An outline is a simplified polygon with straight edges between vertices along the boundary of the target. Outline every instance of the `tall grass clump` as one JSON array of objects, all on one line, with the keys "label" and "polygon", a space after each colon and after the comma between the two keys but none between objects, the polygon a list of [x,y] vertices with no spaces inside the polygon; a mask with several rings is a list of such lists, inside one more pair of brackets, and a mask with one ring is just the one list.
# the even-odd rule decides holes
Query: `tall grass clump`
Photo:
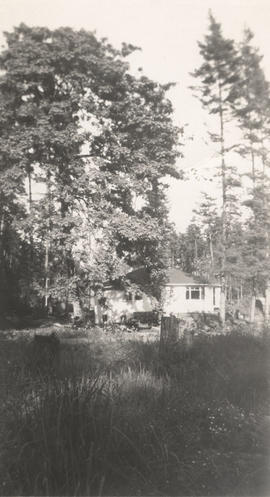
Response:
[{"label": "tall grass clump", "polygon": [[165,387],[162,380],[156,380],[147,372],[134,373],[127,369],[113,378],[105,374],[90,378],[58,380],[40,381],[28,389],[28,393],[14,399],[6,405],[6,427],[9,434],[6,444],[6,486],[16,488],[16,492],[21,495],[100,495],[103,491],[127,494],[128,490],[140,486],[152,488],[155,484],[155,479],[151,480],[151,458],[145,457],[148,451],[156,460],[158,454],[151,438],[156,437],[157,444],[162,444],[151,423],[154,409],[159,402]]}]

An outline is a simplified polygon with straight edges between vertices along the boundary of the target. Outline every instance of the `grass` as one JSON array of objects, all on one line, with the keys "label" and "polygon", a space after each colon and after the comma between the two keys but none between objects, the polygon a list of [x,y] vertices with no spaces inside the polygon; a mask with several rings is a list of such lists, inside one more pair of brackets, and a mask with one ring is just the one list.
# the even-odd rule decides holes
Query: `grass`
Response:
[{"label": "grass", "polygon": [[268,441],[263,420],[269,409],[269,339],[237,334],[222,336],[197,338],[190,349],[182,342],[159,355],[159,342],[146,343],[120,340],[111,342],[97,338],[89,344],[62,344],[59,357],[45,370],[33,370],[30,366],[33,349],[27,340],[2,340],[1,361],[3,376],[1,391],[1,447],[2,495],[236,495],[267,495]]}]

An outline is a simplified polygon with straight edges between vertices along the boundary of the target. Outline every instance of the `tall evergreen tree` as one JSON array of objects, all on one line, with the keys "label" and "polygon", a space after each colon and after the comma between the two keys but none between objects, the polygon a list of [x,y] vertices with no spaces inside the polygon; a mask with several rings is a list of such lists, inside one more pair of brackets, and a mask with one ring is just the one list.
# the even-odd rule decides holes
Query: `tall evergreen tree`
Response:
[{"label": "tall evergreen tree", "polygon": [[267,154],[266,142],[269,136],[269,105],[270,99],[269,86],[261,66],[262,57],[257,49],[252,45],[254,34],[247,28],[244,32],[244,38],[240,46],[240,79],[234,86],[233,110],[242,133],[242,141],[238,151],[243,158],[249,160],[250,164],[248,174],[252,182],[249,194],[249,198],[244,204],[250,208],[250,218],[247,223],[246,236],[245,256],[247,268],[246,273],[247,282],[252,292],[252,299],[250,315],[254,321],[256,293],[268,288],[269,274],[269,220],[267,215],[268,199],[268,184],[265,165]]},{"label": "tall evergreen tree", "polygon": [[239,58],[233,40],[227,39],[223,36],[220,23],[219,25],[210,12],[209,19],[209,32],[205,37],[205,42],[199,42],[200,53],[203,59],[203,63],[198,69],[194,71],[193,76],[201,81],[195,89],[199,92],[199,96],[203,106],[207,109],[210,114],[218,117],[219,127],[219,132],[211,135],[213,142],[219,142],[220,164],[220,172],[222,188],[221,242],[222,256],[220,274],[220,278],[222,287],[221,292],[221,317],[224,322],[225,318],[225,302],[227,259],[227,243],[228,191],[228,186],[231,176],[230,167],[226,161],[227,151],[225,140],[226,124],[231,111],[232,86],[238,79],[238,70]]}]

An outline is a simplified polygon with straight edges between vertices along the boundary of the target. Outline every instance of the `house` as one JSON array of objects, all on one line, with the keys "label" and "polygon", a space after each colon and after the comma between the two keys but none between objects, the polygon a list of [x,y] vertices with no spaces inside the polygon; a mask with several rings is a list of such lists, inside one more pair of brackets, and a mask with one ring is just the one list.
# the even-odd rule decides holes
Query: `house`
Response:
[{"label": "house", "polygon": [[189,313],[198,312],[212,313],[219,312],[221,287],[218,283],[204,283],[197,277],[188,274],[177,268],[169,268],[168,273],[167,280],[164,287],[163,294],[163,312],[167,315],[171,314],[178,315]]},{"label": "house", "polygon": [[149,276],[147,270],[141,268],[129,273],[126,277],[131,286],[127,289],[118,282],[113,282],[105,288],[103,301],[101,301],[97,312],[98,321],[101,322],[102,316],[105,320],[113,322],[119,322],[124,318],[130,318],[134,312],[151,312],[161,307],[163,314],[168,315],[173,314],[177,316],[190,313],[197,312],[213,313],[219,311],[220,301],[220,285],[215,283],[203,283],[196,277],[188,274],[177,268],[170,268],[167,273],[167,277],[163,287],[162,294],[161,305],[151,294]]}]

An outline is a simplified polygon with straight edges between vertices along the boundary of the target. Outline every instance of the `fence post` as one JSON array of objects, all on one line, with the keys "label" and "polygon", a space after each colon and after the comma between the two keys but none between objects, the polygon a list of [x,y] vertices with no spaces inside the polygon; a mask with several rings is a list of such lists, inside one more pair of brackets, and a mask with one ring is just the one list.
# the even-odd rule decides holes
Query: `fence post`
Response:
[{"label": "fence post", "polygon": [[173,344],[177,342],[179,338],[179,328],[180,320],[178,319],[174,316],[162,316],[161,320],[160,343],[159,350],[161,354],[168,346]]}]

